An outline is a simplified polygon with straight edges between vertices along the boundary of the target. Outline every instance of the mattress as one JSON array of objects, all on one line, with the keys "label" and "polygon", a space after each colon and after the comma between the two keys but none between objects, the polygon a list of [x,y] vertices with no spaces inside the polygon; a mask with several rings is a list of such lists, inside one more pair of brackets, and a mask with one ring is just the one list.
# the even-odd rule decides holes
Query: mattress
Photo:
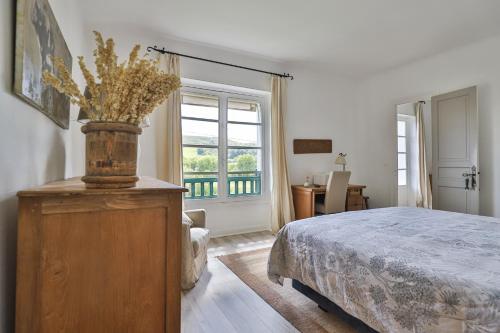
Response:
[{"label": "mattress", "polygon": [[416,208],[398,208],[368,210],[321,216],[289,223],[280,230],[271,250],[268,265],[268,276],[274,282],[281,283],[284,278],[293,278],[310,287],[379,332],[423,332],[427,333],[448,332],[500,332],[500,220],[488,217]]}]

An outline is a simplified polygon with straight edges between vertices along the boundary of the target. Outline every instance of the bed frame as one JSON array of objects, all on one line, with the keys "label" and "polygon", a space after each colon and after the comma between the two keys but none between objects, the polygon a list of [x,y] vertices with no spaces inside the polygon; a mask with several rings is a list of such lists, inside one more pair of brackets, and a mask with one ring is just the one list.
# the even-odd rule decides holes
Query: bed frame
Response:
[{"label": "bed frame", "polygon": [[351,327],[355,328],[357,332],[362,333],[379,333],[368,326],[360,320],[350,315],[337,305],[325,297],[306,285],[303,284],[297,280],[292,279],[292,287],[303,294],[310,299],[316,303],[320,309],[326,312],[334,314],[341,318],[344,321],[348,323]]}]

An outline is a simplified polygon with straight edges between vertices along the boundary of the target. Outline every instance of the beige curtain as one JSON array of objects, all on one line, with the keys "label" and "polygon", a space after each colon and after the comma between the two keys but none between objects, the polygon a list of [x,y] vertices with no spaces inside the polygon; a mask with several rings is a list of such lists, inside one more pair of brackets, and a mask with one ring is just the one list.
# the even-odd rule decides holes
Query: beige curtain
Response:
[{"label": "beige curtain", "polygon": [[[158,133],[162,138],[163,143],[160,142],[158,146],[161,151],[157,154],[161,157],[159,162],[159,176],[164,180],[177,185],[182,185],[182,142],[181,119],[181,103],[180,88],[170,94],[166,103],[159,108],[156,112],[163,112],[166,124],[160,124],[160,133]],[[167,74],[174,74],[180,77],[180,63],[179,56],[167,54],[160,54],[158,67]]]},{"label": "beige curtain", "polygon": [[432,192],[430,183],[429,174],[427,168],[426,154],[425,139],[424,122],[423,115],[423,102],[418,102],[416,105],[415,115],[416,113],[417,136],[418,150],[418,160],[419,180],[417,184],[417,190],[416,203],[417,207],[429,208],[432,209]]},{"label": "beige curtain", "polygon": [[294,211],[286,158],[285,124],[284,124],[287,106],[286,104],[287,98],[287,79],[276,76],[272,76],[271,80],[272,90],[271,113],[271,149],[272,171],[272,226],[273,232],[277,232],[287,223],[294,220]]}]

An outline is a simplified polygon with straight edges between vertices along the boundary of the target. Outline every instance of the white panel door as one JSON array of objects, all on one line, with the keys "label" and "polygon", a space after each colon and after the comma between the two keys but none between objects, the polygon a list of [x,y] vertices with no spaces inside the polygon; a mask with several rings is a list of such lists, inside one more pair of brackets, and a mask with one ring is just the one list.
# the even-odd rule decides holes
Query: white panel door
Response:
[{"label": "white panel door", "polygon": [[432,97],[432,111],[433,171],[433,208],[442,210],[474,214],[478,214],[479,205],[478,138],[478,122],[477,91],[476,87],[472,87]]}]

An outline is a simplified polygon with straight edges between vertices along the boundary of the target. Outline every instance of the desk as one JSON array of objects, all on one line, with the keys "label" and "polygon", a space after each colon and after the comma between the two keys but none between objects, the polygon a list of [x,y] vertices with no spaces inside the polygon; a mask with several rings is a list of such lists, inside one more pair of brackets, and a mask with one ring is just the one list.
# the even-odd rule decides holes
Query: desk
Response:
[{"label": "desk", "polygon": [[[317,195],[324,195],[326,192],[326,186],[306,187],[302,185],[292,185],[292,193],[295,212],[295,219],[297,220],[315,216],[315,200]],[[363,195],[363,190],[367,187],[364,185],[357,185],[349,184],[346,196],[346,210],[349,211],[367,209],[366,199]]]}]

